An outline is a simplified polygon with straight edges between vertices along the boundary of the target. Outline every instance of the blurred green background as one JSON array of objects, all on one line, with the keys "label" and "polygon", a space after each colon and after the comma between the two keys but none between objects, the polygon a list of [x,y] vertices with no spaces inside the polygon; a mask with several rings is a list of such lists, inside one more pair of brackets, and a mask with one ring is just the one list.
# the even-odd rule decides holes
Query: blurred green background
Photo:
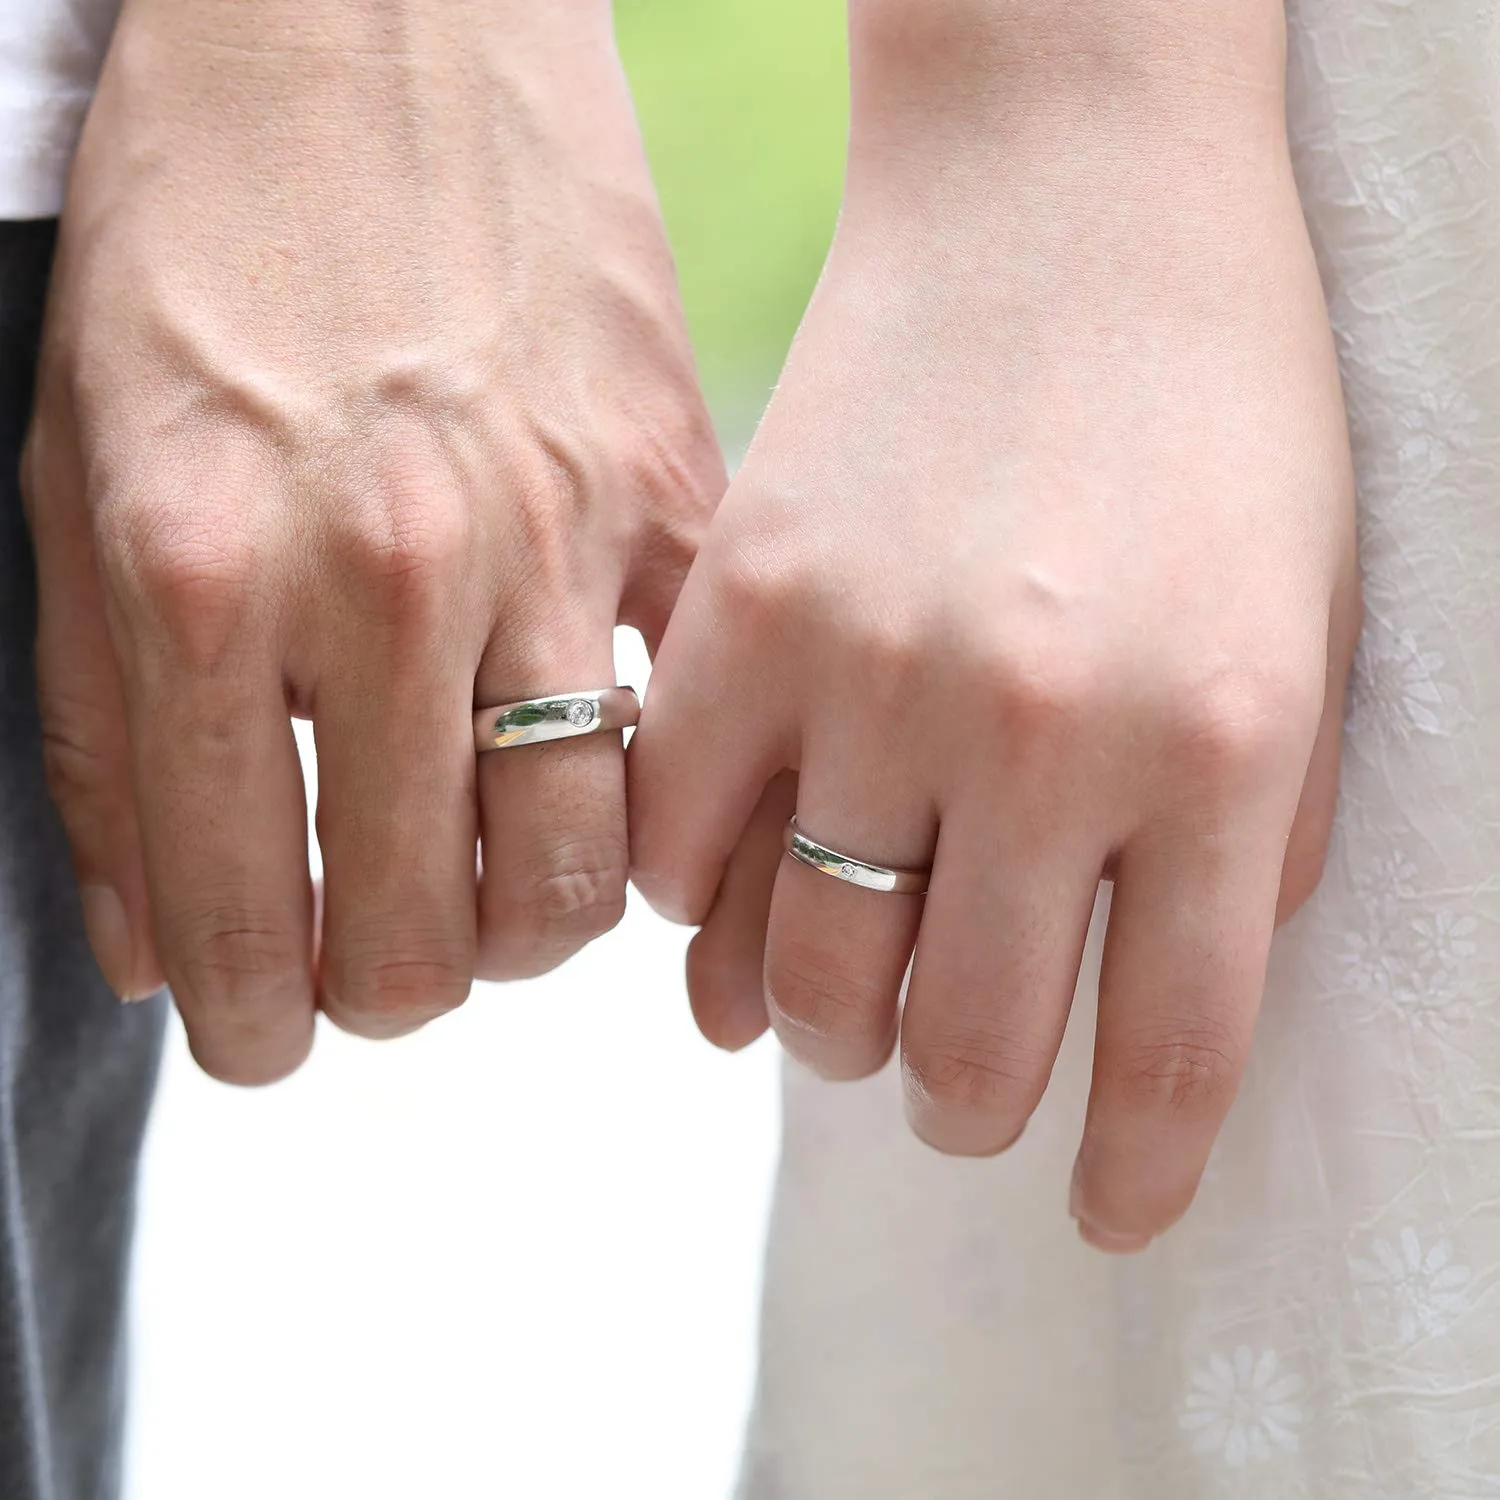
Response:
[{"label": "blurred green background", "polygon": [[843,174],[848,101],[843,0],[615,0],[617,31],[677,259],[688,319],[708,394],[729,441],[743,440],[762,408],[821,267],[838,209]]}]

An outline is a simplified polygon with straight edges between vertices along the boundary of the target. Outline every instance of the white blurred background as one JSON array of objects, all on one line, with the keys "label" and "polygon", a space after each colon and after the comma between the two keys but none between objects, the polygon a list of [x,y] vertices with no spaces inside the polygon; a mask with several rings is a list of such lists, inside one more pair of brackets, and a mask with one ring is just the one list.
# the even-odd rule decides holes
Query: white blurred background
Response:
[{"label": "white blurred background", "polygon": [[[776,1052],[765,1041],[736,1058],[716,1054],[693,1031],[681,978],[685,933],[656,920],[635,896],[626,923],[553,976],[519,985],[478,987],[466,1008],[415,1037],[385,1045],[356,1042],[325,1027],[308,1067],[269,1092],[232,1091],[199,1075],[174,1028],[146,1155],[134,1301],[135,1372],[127,1500],[464,1500],[495,1495],[540,1500],[717,1500],[730,1492],[752,1377],[760,1260],[776,1140]],[[644,682],[644,651],[622,632],[621,681]]]}]

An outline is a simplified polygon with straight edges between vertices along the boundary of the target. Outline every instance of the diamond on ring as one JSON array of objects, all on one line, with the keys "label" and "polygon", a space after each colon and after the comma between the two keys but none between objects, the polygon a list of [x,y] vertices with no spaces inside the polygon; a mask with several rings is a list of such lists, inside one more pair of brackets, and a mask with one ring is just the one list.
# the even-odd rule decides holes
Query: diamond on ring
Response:
[{"label": "diamond on ring", "polygon": [[852,855],[839,852],[803,834],[794,815],[787,823],[783,837],[784,848],[792,858],[823,874],[871,891],[918,895],[926,892],[928,885],[929,871],[925,869],[899,869],[869,864]]},{"label": "diamond on ring", "polygon": [[571,737],[625,729],[639,722],[640,702],[633,689],[618,685],[596,689],[584,689],[478,709],[474,717],[475,746],[478,752],[507,749]]}]

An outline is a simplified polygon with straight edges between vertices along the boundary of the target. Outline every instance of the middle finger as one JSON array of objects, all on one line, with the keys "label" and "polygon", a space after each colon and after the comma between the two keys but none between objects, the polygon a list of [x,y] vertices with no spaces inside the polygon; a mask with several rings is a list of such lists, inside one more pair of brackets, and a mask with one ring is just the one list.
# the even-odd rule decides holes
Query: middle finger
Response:
[{"label": "middle finger", "polygon": [[[895,1039],[899,993],[921,917],[922,896],[867,890],[814,869],[787,855],[781,861],[773,891],[767,935],[765,976],[767,1007],[774,1027],[786,1050],[828,1078],[850,1079],[869,1075],[885,1063]],[[870,732],[816,732],[805,742],[798,789],[797,826],[809,838],[862,861],[897,869],[922,869],[928,865],[936,830],[931,805],[921,797],[888,785],[880,757],[870,751],[885,741],[873,728]]]},{"label": "middle finger", "polygon": [[453,578],[437,571],[409,576],[398,592],[397,607],[373,608],[367,593],[324,632],[340,666],[319,681],[313,716],[320,774],[317,824],[325,871],[324,913],[319,972],[320,1005],[340,1027],[371,1038],[398,1037],[460,1004],[468,994],[474,968],[477,823],[470,702],[478,642],[466,643],[447,614],[462,592]]}]

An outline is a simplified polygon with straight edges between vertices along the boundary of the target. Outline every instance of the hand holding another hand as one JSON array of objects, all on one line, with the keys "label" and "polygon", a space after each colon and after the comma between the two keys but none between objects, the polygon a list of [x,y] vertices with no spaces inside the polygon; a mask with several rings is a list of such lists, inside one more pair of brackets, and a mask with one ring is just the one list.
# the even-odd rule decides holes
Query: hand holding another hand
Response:
[{"label": "hand holding another hand", "polygon": [[[25,481],[41,580],[39,658],[50,777],[72,842],[97,956],[122,995],[171,984],[197,1058],[218,1077],[258,1083],[293,1069],[309,1048],[316,1006],[364,1035],[395,1035],[461,1002],[473,977],[539,973],[612,924],[623,908],[627,856],[621,743],[605,735],[475,763],[474,707],[611,683],[618,620],[658,637],[724,478],[678,306],[673,271],[602,0],[551,5],[418,3],[395,10],[328,0],[131,0],[121,21],[78,157],[64,220]],[[302,784],[288,711],[310,716],[316,735],[327,903],[316,965]],[[476,894],[476,835],[486,855]]]},{"label": "hand holding another hand", "polygon": [[[704,924],[688,959],[691,1000],[709,1037],[739,1046],[769,1021],[792,1054],[833,1079],[872,1073],[899,1042],[909,1115],[921,1136],[947,1152],[992,1153],[1016,1140],[1041,1096],[1065,1025],[1100,876],[1115,880],[1099,1001],[1096,1066],[1073,1203],[1086,1235],[1105,1248],[1136,1249],[1184,1212],[1235,1090],[1255,1023],[1273,925],[1316,884],[1334,809],[1343,692],[1358,625],[1352,472],[1332,339],[1285,148],[1274,36],[1267,72],[1247,77],[1179,50],[1180,74],[1143,69],[1106,85],[1067,48],[1035,79],[1037,47],[1011,68],[999,51],[933,63],[919,13],[885,6],[895,24],[855,26],[855,108],[849,183],[838,238],[770,409],[696,562],[665,640],[630,760],[635,879],[675,919]],[[885,867],[932,868],[927,897],[865,891],[781,856],[782,828],[794,802],[799,826],[829,847]]]}]

